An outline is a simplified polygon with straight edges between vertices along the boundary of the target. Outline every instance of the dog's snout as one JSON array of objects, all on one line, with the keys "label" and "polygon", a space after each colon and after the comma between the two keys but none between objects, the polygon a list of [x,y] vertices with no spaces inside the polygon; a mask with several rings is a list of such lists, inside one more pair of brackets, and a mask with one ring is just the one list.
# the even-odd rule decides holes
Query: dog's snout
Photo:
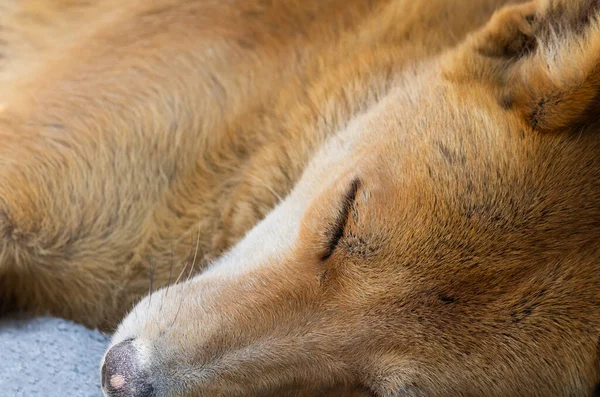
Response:
[{"label": "dog's snout", "polygon": [[134,344],[135,339],[128,339],[113,346],[106,354],[104,363],[102,367],[102,387],[105,393],[109,397],[148,397],[152,395],[153,390],[148,378],[148,373],[143,369],[139,360],[139,355]]}]

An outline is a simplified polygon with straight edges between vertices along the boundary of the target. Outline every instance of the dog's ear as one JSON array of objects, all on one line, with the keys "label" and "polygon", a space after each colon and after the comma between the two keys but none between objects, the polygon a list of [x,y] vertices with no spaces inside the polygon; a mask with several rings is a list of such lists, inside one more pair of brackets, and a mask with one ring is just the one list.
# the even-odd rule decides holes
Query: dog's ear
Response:
[{"label": "dog's ear", "polygon": [[[474,78],[491,87],[498,96],[498,100],[505,108],[514,110],[534,129],[541,131],[559,131],[589,124],[598,120],[600,111],[600,0],[539,0],[516,6],[509,6],[498,11],[483,29],[472,36],[460,50],[452,63],[450,76],[458,79]],[[459,70],[461,62],[464,70]]]}]

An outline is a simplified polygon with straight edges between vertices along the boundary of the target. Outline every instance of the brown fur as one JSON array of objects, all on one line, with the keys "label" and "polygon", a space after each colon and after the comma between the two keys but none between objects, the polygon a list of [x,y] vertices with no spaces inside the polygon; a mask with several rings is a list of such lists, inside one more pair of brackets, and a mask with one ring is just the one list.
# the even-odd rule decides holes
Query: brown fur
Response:
[{"label": "brown fur", "polygon": [[[234,245],[296,187],[310,199],[293,246],[240,277],[200,276],[145,298],[121,326],[114,340],[133,332],[163,354],[151,364],[170,377],[163,395],[315,395],[363,392],[379,396],[591,396],[600,377],[598,342],[600,335],[600,139],[598,132],[600,73],[600,4],[595,0],[551,0],[509,5],[503,0],[431,0],[133,1],[126,4],[105,0],[89,5],[82,1],[6,2],[0,33],[5,52],[0,101],[0,301],[6,310],[46,311],[93,326],[112,328],[148,290],[189,278]],[[214,364],[214,378],[204,383],[184,382],[184,374]],[[337,140],[348,152],[336,160]]]}]

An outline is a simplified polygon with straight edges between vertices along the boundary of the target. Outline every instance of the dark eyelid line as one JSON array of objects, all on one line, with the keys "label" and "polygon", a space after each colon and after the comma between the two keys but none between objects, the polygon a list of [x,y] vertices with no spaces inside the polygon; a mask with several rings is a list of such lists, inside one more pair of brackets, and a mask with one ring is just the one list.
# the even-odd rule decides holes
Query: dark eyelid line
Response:
[{"label": "dark eyelid line", "polygon": [[326,251],[321,255],[321,260],[325,261],[331,257],[343,235],[353,205],[356,199],[357,193],[361,183],[359,179],[354,179],[352,182],[350,187],[344,196],[341,210],[332,229],[331,237],[328,242]]}]

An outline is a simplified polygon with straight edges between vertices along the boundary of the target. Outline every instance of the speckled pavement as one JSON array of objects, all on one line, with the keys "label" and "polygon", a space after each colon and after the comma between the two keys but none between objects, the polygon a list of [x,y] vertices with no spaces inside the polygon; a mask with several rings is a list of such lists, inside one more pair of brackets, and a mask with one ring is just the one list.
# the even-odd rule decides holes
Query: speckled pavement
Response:
[{"label": "speckled pavement", "polygon": [[102,397],[100,386],[99,364],[109,339],[107,335],[64,320],[46,317],[29,319],[0,319],[0,397]]}]

